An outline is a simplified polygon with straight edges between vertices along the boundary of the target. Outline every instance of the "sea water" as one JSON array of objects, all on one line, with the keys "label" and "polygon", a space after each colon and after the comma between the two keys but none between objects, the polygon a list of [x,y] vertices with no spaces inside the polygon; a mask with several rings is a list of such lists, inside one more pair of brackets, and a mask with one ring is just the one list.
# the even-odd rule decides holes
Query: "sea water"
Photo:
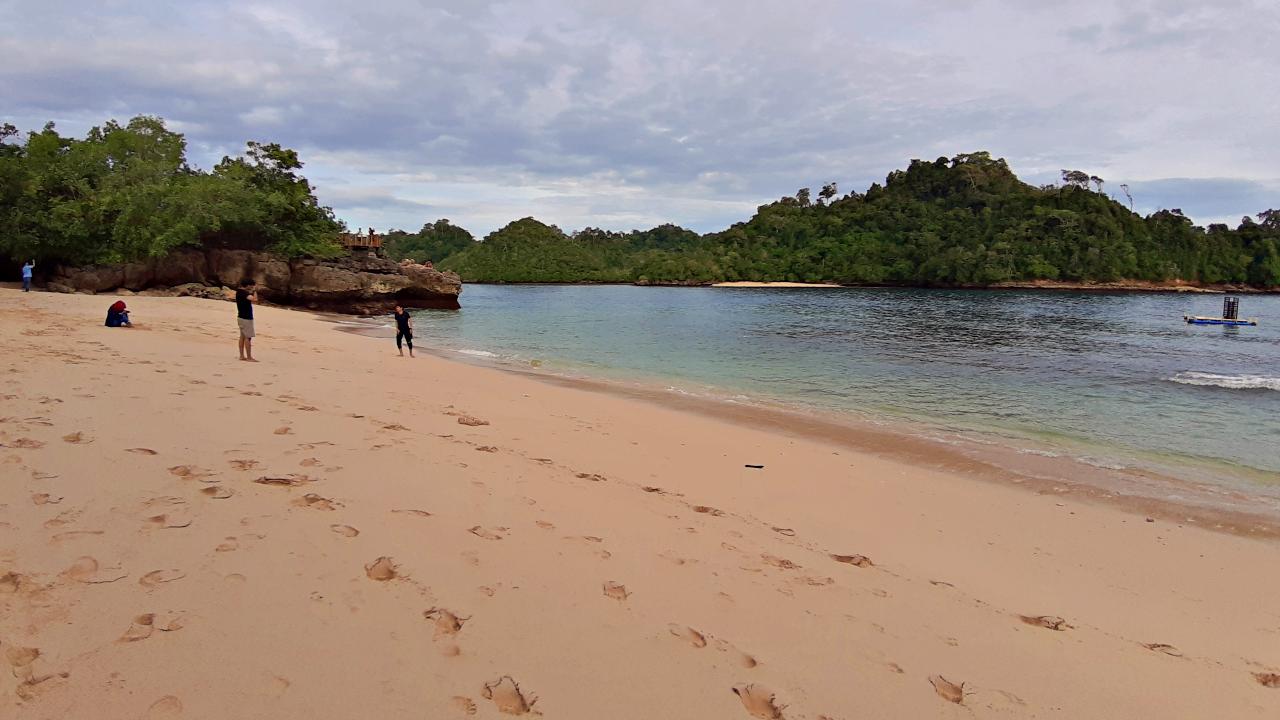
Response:
[{"label": "sea water", "polygon": [[625,286],[466,285],[458,312],[427,311],[415,314],[417,343],[476,359],[621,382],[640,383],[679,393],[845,414],[874,422],[900,423],[945,441],[949,437],[1012,445],[1029,454],[1066,455],[1101,468],[1144,467],[1216,481],[1280,487],[1280,296],[1242,296],[1241,317],[1258,317],[1260,326],[1240,328],[1186,325],[1183,315],[1220,315],[1223,297],[1209,294],[883,289],[658,288]]}]

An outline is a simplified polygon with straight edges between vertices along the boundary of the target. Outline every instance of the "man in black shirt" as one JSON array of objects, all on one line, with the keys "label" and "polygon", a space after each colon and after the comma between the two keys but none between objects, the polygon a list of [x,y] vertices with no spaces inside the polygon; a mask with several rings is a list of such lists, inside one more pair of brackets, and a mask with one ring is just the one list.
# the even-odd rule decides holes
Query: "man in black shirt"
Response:
[{"label": "man in black shirt", "polygon": [[252,355],[252,340],[255,336],[252,303],[257,301],[254,280],[246,278],[242,281],[240,287],[236,292],[237,317],[240,334],[239,341],[239,359],[243,361],[257,362]]},{"label": "man in black shirt", "polygon": [[407,342],[410,358],[414,357],[413,350],[412,320],[410,315],[401,305],[397,304],[394,309],[394,316],[397,326],[396,340],[397,348],[401,356],[403,356],[402,339]]}]

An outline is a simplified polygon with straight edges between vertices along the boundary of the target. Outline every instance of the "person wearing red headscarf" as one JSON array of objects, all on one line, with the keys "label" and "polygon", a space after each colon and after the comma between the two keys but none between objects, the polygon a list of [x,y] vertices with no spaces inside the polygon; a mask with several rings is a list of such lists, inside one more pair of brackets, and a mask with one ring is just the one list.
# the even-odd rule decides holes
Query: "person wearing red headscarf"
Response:
[{"label": "person wearing red headscarf", "polygon": [[123,300],[118,300],[109,307],[105,324],[108,327],[132,327],[126,304]]}]

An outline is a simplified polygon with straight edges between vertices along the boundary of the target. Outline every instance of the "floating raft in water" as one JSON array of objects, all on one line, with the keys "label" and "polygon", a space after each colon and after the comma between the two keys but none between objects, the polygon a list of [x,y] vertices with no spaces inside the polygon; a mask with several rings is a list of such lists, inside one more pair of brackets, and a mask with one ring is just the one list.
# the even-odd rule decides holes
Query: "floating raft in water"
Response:
[{"label": "floating raft in water", "polygon": [[1257,326],[1257,320],[1253,318],[1246,319],[1224,318],[1197,316],[1184,316],[1185,323],[1199,325],[1249,326]]}]

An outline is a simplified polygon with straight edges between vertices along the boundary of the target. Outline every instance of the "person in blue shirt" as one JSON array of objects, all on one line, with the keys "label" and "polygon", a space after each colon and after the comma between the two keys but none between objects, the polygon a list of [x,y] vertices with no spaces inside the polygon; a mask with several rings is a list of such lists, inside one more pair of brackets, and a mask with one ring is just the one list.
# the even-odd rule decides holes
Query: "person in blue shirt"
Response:
[{"label": "person in blue shirt", "polygon": [[31,260],[22,266],[22,284],[24,292],[29,292],[32,280],[34,264],[34,260]]}]

